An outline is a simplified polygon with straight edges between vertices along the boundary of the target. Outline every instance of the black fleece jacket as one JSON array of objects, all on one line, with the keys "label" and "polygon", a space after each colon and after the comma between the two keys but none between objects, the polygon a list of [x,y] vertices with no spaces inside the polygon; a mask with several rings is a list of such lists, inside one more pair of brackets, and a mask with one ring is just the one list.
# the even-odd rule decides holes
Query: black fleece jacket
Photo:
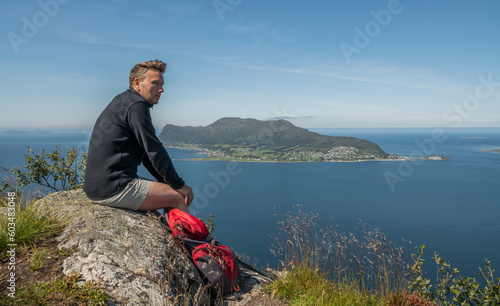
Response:
[{"label": "black fleece jacket", "polygon": [[137,177],[137,170],[141,162],[156,180],[168,184],[175,189],[179,189],[184,185],[184,181],[178,175],[166,150],[156,135],[150,114],[151,105],[145,101],[139,93],[132,88],[116,96],[100,115],[95,124],[90,141],[83,189],[90,200],[100,200],[108,198],[122,191],[131,180]]}]

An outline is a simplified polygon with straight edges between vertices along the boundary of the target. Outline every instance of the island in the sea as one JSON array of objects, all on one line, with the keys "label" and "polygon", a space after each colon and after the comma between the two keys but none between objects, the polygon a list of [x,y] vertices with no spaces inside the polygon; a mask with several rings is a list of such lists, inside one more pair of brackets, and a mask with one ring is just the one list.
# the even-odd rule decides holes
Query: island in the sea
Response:
[{"label": "island in the sea", "polygon": [[262,121],[255,119],[246,119],[232,117],[220,119],[206,127],[178,126],[167,124],[158,137],[166,147],[203,151],[208,157],[198,160],[212,160],[267,161],[352,161],[375,160],[399,160],[408,158],[384,152],[377,143],[352,137],[342,137],[322,135],[296,126],[285,120],[274,120]]}]

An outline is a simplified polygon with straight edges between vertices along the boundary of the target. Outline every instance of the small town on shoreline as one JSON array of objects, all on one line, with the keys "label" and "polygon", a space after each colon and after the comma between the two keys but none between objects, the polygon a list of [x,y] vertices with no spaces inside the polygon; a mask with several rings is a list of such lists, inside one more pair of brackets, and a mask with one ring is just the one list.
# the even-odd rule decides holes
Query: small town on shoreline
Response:
[{"label": "small town on shoreline", "polygon": [[436,155],[419,158],[389,154],[385,157],[367,154],[361,154],[359,149],[354,147],[337,146],[325,153],[317,151],[293,151],[293,147],[280,150],[260,149],[238,146],[231,147],[227,145],[216,146],[215,148],[209,148],[195,144],[177,144],[173,145],[166,145],[167,148],[173,148],[183,150],[199,151],[199,157],[189,158],[189,160],[200,161],[228,161],[269,162],[325,162],[368,161],[397,161],[423,159],[430,160],[448,160],[450,158]]}]

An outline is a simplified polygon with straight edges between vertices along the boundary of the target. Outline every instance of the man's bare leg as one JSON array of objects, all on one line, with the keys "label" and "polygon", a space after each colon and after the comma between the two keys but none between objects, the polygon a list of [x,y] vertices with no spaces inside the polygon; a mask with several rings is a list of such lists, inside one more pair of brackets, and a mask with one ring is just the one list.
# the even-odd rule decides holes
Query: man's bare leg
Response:
[{"label": "man's bare leg", "polygon": [[185,201],[183,196],[178,192],[168,185],[163,183],[153,182],[152,181],[152,185],[144,201],[138,209],[138,211],[143,211],[160,209],[164,208],[168,209],[173,208],[178,208],[184,211],[189,213],[189,208],[185,205]]}]

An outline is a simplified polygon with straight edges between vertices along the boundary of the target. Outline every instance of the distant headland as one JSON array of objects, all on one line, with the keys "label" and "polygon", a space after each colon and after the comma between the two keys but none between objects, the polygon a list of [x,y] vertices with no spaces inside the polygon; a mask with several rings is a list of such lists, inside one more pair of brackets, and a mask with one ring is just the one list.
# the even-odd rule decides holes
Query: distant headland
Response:
[{"label": "distant headland", "polygon": [[5,131],[0,132],[1,137],[2,136],[11,136],[15,137],[26,136],[53,136],[54,134],[48,131],[40,130],[31,131],[23,130],[10,129]]},{"label": "distant headland", "polygon": [[480,152],[489,152],[500,153],[500,149],[493,149],[489,150],[480,150]]},{"label": "distant headland", "polygon": [[276,120],[262,121],[255,119],[245,119],[233,117],[220,119],[205,127],[201,127],[166,125],[158,137],[166,147],[196,150],[206,153],[209,157],[196,159],[199,160],[228,160],[269,162],[318,161],[353,161],[376,160],[391,160],[408,159],[397,155],[389,154],[382,150],[378,144],[365,140],[352,137],[338,136],[328,136],[315,133],[303,128],[297,127],[288,121],[284,120]]}]

